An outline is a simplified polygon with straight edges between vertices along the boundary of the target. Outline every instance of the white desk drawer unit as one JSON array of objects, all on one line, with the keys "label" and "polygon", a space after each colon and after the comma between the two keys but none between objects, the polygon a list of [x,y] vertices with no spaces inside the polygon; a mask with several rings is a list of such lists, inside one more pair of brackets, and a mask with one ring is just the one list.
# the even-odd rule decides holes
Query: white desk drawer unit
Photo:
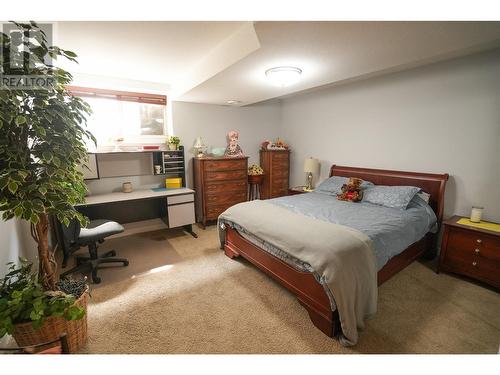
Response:
[{"label": "white desk drawer unit", "polygon": [[188,225],[195,223],[194,195],[195,194],[182,194],[184,195],[171,196],[167,197],[168,225],[171,228]]},{"label": "white desk drawer unit", "polygon": [[182,195],[168,196],[167,199],[167,204],[170,205],[183,203],[190,202],[194,202],[194,194],[184,194]]}]

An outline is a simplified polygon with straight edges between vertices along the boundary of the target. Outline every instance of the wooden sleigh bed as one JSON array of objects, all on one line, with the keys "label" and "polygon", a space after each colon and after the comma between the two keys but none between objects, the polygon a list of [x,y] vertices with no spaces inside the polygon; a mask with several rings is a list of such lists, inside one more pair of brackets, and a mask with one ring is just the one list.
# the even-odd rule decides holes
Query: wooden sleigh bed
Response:
[{"label": "wooden sleigh bed", "polygon": [[[316,281],[312,273],[300,271],[244,238],[234,229],[227,225],[225,233],[224,250],[226,255],[232,259],[241,256],[272,277],[297,296],[298,300],[307,311],[314,325],[324,333],[331,337],[336,336],[340,329],[340,324],[337,311],[332,311],[329,299],[322,285]],[[445,185],[449,174],[434,174],[359,168],[333,165],[330,170],[330,176],[355,177],[372,182],[377,185],[402,186],[406,185],[419,187],[430,195],[429,203],[436,215],[440,227],[443,213]],[[378,285],[380,285],[402,270],[418,258],[427,253],[435,255],[436,235],[428,233],[424,238],[410,246],[398,255],[392,258],[378,273]]]}]

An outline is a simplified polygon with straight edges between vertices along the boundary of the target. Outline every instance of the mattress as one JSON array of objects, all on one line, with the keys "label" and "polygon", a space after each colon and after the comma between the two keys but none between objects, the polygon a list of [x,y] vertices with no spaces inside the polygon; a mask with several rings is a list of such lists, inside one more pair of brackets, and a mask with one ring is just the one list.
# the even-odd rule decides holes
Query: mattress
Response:
[{"label": "mattress", "polygon": [[[311,192],[311,193],[281,197],[265,201],[280,206],[293,212],[312,217],[316,219],[347,226],[362,232],[372,240],[375,255],[377,270],[381,269],[390,259],[399,254],[412,244],[420,240],[429,232],[437,232],[437,219],[431,207],[419,197],[415,196],[406,210],[395,209],[364,202],[353,203],[337,200],[335,196],[319,192]],[[263,245],[262,241],[249,233],[241,233],[250,241],[261,246]],[[295,266],[300,266],[295,261]]]}]

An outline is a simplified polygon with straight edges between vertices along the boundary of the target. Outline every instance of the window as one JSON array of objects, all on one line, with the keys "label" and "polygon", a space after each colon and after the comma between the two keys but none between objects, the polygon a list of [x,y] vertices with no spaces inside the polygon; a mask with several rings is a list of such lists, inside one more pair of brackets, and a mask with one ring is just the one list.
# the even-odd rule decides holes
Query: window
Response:
[{"label": "window", "polygon": [[[147,143],[159,138],[163,141],[166,134],[166,96],[160,95],[140,93],[107,90],[68,86],[67,88],[72,95],[83,97],[87,103],[91,106],[93,113],[87,121],[88,130],[96,137],[98,147],[115,145],[117,139],[123,139],[123,144]],[[92,150],[96,147],[90,144],[88,149]]]}]

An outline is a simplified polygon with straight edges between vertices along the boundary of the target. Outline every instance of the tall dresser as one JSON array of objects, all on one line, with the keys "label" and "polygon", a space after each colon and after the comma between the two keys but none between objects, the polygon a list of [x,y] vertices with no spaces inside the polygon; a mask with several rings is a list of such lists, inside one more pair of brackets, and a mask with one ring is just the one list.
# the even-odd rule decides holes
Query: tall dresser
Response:
[{"label": "tall dresser", "polygon": [[248,157],[232,157],[230,158],[204,157],[202,158],[194,158],[194,179],[196,195],[196,211],[197,221],[201,223],[205,226],[208,221],[216,220],[220,214],[228,208],[238,203],[246,201],[248,184],[247,177]]},{"label": "tall dresser", "polygon": [[288,195],[289,181],[289,168],[290,150],[260,150],[260,165],[264,172],[264,180],[261,189],[261,199],[268,199]]}]

